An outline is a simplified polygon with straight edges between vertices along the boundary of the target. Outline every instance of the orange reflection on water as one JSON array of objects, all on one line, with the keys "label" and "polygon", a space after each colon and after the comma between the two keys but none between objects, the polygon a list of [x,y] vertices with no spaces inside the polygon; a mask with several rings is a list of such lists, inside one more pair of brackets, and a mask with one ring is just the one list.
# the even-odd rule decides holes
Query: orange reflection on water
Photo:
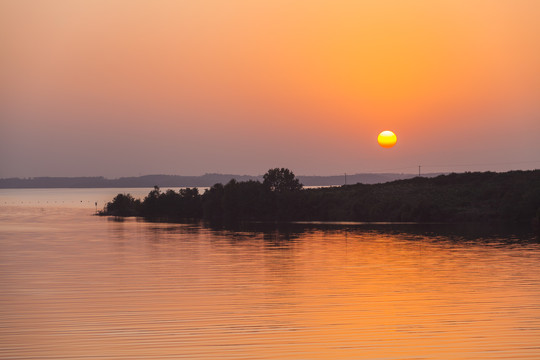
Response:
[{"label": "orange reflection on water", "polygon": [[371,230],[352,226],[329,229],[309,227],[285,233],[281,231],[243,232],[217,231],[197,225],[148,223],[132,220],[120,222],[89,216],[86,210],[11,208],[9,212],[0,208],[0,259],[2,266],[0,302],[0,357],[15,359],[32,357],[81,359],[91,357],[117,359],[171,358],[208,359],[356,359],[360,358],[491,359],[539,358],[540,350],[536,345],[540,334],[540,247],[537,243],[470,240],[398,231]]}]

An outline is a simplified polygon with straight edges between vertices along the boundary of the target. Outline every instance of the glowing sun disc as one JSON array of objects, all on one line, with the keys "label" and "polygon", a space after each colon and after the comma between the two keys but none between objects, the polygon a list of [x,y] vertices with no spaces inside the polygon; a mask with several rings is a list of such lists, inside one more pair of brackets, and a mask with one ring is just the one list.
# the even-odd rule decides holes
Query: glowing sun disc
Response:
[{"label": "glowing sun disc", "polygon": [[391,131],[385,130],[387,131],[382,131],[378,136],[378,141],[379,145],[385,148],[389,148],[393,147],[396,143],[397,142],[397,138],[395,134]]}]

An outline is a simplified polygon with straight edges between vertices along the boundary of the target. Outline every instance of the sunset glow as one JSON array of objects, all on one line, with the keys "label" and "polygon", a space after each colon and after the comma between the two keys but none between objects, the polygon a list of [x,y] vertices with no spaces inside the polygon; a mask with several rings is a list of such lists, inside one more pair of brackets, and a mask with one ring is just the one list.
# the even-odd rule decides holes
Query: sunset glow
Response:
[{"label": "sunset glow", "polygon": [[[272,166],[285,166],[300,174],[332,174],[395,169],[414,172],[420,162],[427,171],[533,168],[539,165],[540,95],[540,2],[534,1],[374,1],[290,2],[216,1],[194,2],[166,1],[48,1],[0,1],[0,41],[2,45],[0,68],[0,177],[21,176],[72,176],[89,175],[122,176],[154,173],[195,175],[210,172],[261,174]],[[379,132],[381,123],[408,139],[390,159],[373,144],[373,134]],[[481,130],[486,135],[479,139],[472,135]],[[445,136],[433,138],[433,130]],[[470,169],[466,164],[482,164]]]},{"label": "sunset glow", "polygon": [[0,359],[188,359],[192,360],[247,359],[420,359],[487,360],[540,359],[540,27],[540,0],[0,0]]}]

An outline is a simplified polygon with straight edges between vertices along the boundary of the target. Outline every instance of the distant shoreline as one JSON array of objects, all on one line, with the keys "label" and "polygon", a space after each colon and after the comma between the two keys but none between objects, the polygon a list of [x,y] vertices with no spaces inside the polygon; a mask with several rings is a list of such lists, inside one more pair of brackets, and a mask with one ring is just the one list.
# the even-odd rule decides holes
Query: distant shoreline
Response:
[{"label": "distant shoreline", "polygon": [[[224,174],[207,174],[199,176],[164,175],[148,175],[133,177],[123,177],[115,179],[108,179],[104,177],[44,177],[22,178],[0,178],[0,189],[59,188],[151,188],[156,185],[163,188],[172,187],[210,187],[217,183],[227,183],[233,179],[237,181],[262,181],[263,176]],[[299,181],[306,186],[337,186],[360,183],[367,184],[374,184],[413,178],[417,176],[416,174],[382,173],[360,173],[355,174],[324,176],[298,176]],[[443,173],[428,173],[422,177],[435,177]]]}]

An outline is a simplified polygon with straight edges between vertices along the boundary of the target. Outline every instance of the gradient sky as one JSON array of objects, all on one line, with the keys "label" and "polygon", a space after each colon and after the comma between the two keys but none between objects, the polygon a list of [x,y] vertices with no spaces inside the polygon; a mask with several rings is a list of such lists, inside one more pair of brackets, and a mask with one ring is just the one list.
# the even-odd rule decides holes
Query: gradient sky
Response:
[{"label": "gradient sky", "polygon": [[[271,167],[288,167],[298,175],[323,175],[368,172],[415,172],[420,164],[424,172],[527,169],[540,168],[540,0],[356,1],[210,1],[52,0],[42,1],[0,0],[0,177],[69,176],[126,176],[161,173],[166,174],[197,175],[209,172],[261,174]],[[398,134],[397,146],[385,150],[377,144],[378,132],[389,129]]]}]

